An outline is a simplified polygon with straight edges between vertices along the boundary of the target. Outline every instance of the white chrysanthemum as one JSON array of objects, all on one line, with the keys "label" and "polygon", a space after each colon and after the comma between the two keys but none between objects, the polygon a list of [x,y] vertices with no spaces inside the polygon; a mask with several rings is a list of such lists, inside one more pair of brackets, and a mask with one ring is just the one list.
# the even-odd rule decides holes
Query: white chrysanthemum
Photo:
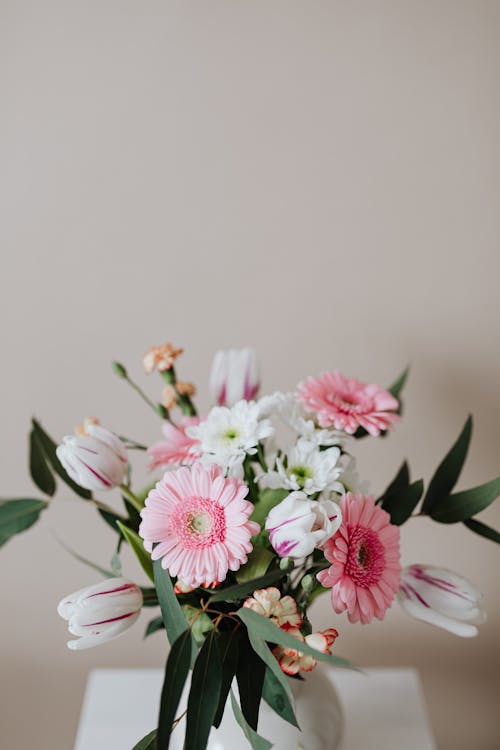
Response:
[{"label": "white chrysanthemum", "polygon": [[254,455],[257,451],[258,442],[273,434],[274,429],[269,420],[261,418],[259,407],[256,402],[243,400],[238,402],[231,408],[219,406],[213,407],[206,418],[200,424],[186,428],[186,434],[200,443],[203,454],[202,459],[205,463],[215,463],[227,470],[233,475],[241,475],[241,468],[246,455]]},{"label": "white chrysanthemum", "polygon": [[338,480],[342,473],[342,468],[339,462],[341,451],[337,446],[321,451],[316,444],[304,438],[300,438],[295,445],[288,450],[285,455],[277,458],[275,464],[276,470],[270,471],[261,476],[262,487],[279,488],[294,490],[301,490],[308,495],[327,490],[343,493],[345,488]]},{"label": "white chrysanthemum", "polygon": [[262,398],[258,401],[260,414],[264,417],[277,416],[282,422],[296,433],[319,446],[325,446],[342,445],[346,438],[345,433],[332,429],[319,428],[297,399],[294,394],[278,391]]}]

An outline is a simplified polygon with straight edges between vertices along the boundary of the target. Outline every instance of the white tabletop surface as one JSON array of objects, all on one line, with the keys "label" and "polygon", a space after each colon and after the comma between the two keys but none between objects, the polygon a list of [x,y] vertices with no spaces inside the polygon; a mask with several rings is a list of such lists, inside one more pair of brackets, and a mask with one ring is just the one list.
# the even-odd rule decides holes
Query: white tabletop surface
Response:
[{"label": "white tabletop surface", "polygon": [[[427,716],[418,674],[413,669],[367,669],[364,673],[336,670],[328,674],[337,688],[346,714],[346,728],[342,750],[436,750]],[[158,704],[163,678],[163,669],[101,669],[90,672],[76,741],[75,750],[131,750],[136,742],[154,728],[157,718]],[[242,750],[246,744],[243,739]]]}]

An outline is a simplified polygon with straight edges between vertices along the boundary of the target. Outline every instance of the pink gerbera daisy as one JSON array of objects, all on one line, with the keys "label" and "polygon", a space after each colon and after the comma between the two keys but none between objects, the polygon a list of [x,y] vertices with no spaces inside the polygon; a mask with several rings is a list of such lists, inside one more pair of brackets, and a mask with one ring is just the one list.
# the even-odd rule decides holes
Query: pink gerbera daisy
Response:
[{"label": "pink gerbera daisy", "polygon": [[206,467],[197,461],[191,468],[183,467],[165,474],[163,478],[149,494],[141,514],[142,520],[139,531],[153,560],[162,559],[162,567],[188,587],[207,586],[215,582],[222,582],[226,577],[228,570],[236,570],[247,561],[247,555],[252,550],[251,537],[261,531],[258,524],[248,520],[254,506],[245,499],[249,488],[238,478],[224,478],[221,467],[213,465]]},{"label": "pink gerbera daisy", "polygon": [[389,514],[376,505],[374,498],[347,493],[340,502],[342,513],[342,523],[336,535],[327,541],[323,549],[326,559],[333,564],[328,569],[318,573],[317,578],[325,587],[332,587],[331,597],[333,609],[338,613],[347,610],[350,622],[368,623],[375,617],[383,619],[386,611],[391,605],[398,590],[401,570],[399,544],[399,528],[391,524]]},{"label": "pink gerbera daisy", "polygon": [[150,461],[149,465],[150,469],[175,465],[190,464],[194,462],[201,453],[196,452],[196,446],[199,445],[198,441],[189,437],[186,433],[186,428],[199,424],[201,420],[197,417],[184,417],[179,425],[175,425],[170,422],[166,421],[162,424],[162,429],[165,439],[152,445],[148,450],[148,454]]},{"label": "pink gerbera daisy", "polygon": [[332,427],[353,435],[359,427],[363,427],[370,435],[377,436],[384,430],[390,429],[399,418],[395,412],[399,406],[398,400],[377,385],[363,383],[354,378],[346,378],[338,372],[323,374],[317,379],[311,377],[299,385],[297,395],[308,410],[316,413],[319,425],[323,427]]}]

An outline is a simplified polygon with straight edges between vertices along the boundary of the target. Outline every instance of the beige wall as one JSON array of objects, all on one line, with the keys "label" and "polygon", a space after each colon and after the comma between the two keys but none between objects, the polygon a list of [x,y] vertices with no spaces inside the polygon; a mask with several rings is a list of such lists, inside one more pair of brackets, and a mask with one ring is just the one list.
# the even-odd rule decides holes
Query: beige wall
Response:
[{"label": "beige wall", "polygon": [[[159,423],[109,370],[110,358],[120,358],[141,378],[141,356],[148,345],[169,339],[187,348],[179,372],[199,383],[202,405],[207,407],[206,376],[213,350],[226,345],[253,344],[260,349],[266,390],[291,387],[305,375],[333,367],[386,385],[411,360],[413,371],[407,390],[406,420],[388,440],[360,446],[360,467],[378,492],[408,455],[415,477],[428,475],[456,436],[469,409],[476,417],[474,442],[461,484],[466,487],[499,474],[499,261],[500,3],[469,0],[394,2],[171,2],[167,0],[76,2],[0,2],[2,242],[2,494],[33,493],[26,471],[25,433],[34,412],[58,438],[88,413],[144,442],[157,438]],[[108,562],[114,539],[88,506],[61,492],[39,526],[1,549],[1,747],[69,750],[88,669],[99,666],[162,665],[166,645],[160,634],[142,644],[142,624],[109,646],[75,655],[65,648],[66,632],[54,609],[60,596],[96,578],[56,544],[54,534],[100,563]],[[483,588],[490,617],[477,639],[468,642],[411,621],[395,608],[383,624],[357,628],[331,616],[326,600],[313,613],[318,625],[339,624],[339,651],[364,665],[415,665],[420,669],[441,748],[491,750],[499,739],[498,713],[499,549],[460,527],[440,527],[415,519],[403,531],[403,560],[441,563],[467,575]],[[500,506],[484,513],[484,520],[500,527]],[[140,576],[132,558],[125,559],[125,572]],[[153,378],[147,385],[155,396],[161,385]]]}]

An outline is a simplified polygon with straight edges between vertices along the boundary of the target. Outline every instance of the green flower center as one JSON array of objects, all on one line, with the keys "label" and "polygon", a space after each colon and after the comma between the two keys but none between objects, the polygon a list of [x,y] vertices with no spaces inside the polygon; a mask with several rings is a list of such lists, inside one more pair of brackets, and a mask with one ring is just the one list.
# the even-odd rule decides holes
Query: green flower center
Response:
[{"label": "green flower center", "polygon": [[300,487],[304,487],[307,480],[313,477],[313,474],[310,468],[306,466],[292,466],[294,467],[289,467],[288,472],[290,476],[294,476],[297,482]]}]

